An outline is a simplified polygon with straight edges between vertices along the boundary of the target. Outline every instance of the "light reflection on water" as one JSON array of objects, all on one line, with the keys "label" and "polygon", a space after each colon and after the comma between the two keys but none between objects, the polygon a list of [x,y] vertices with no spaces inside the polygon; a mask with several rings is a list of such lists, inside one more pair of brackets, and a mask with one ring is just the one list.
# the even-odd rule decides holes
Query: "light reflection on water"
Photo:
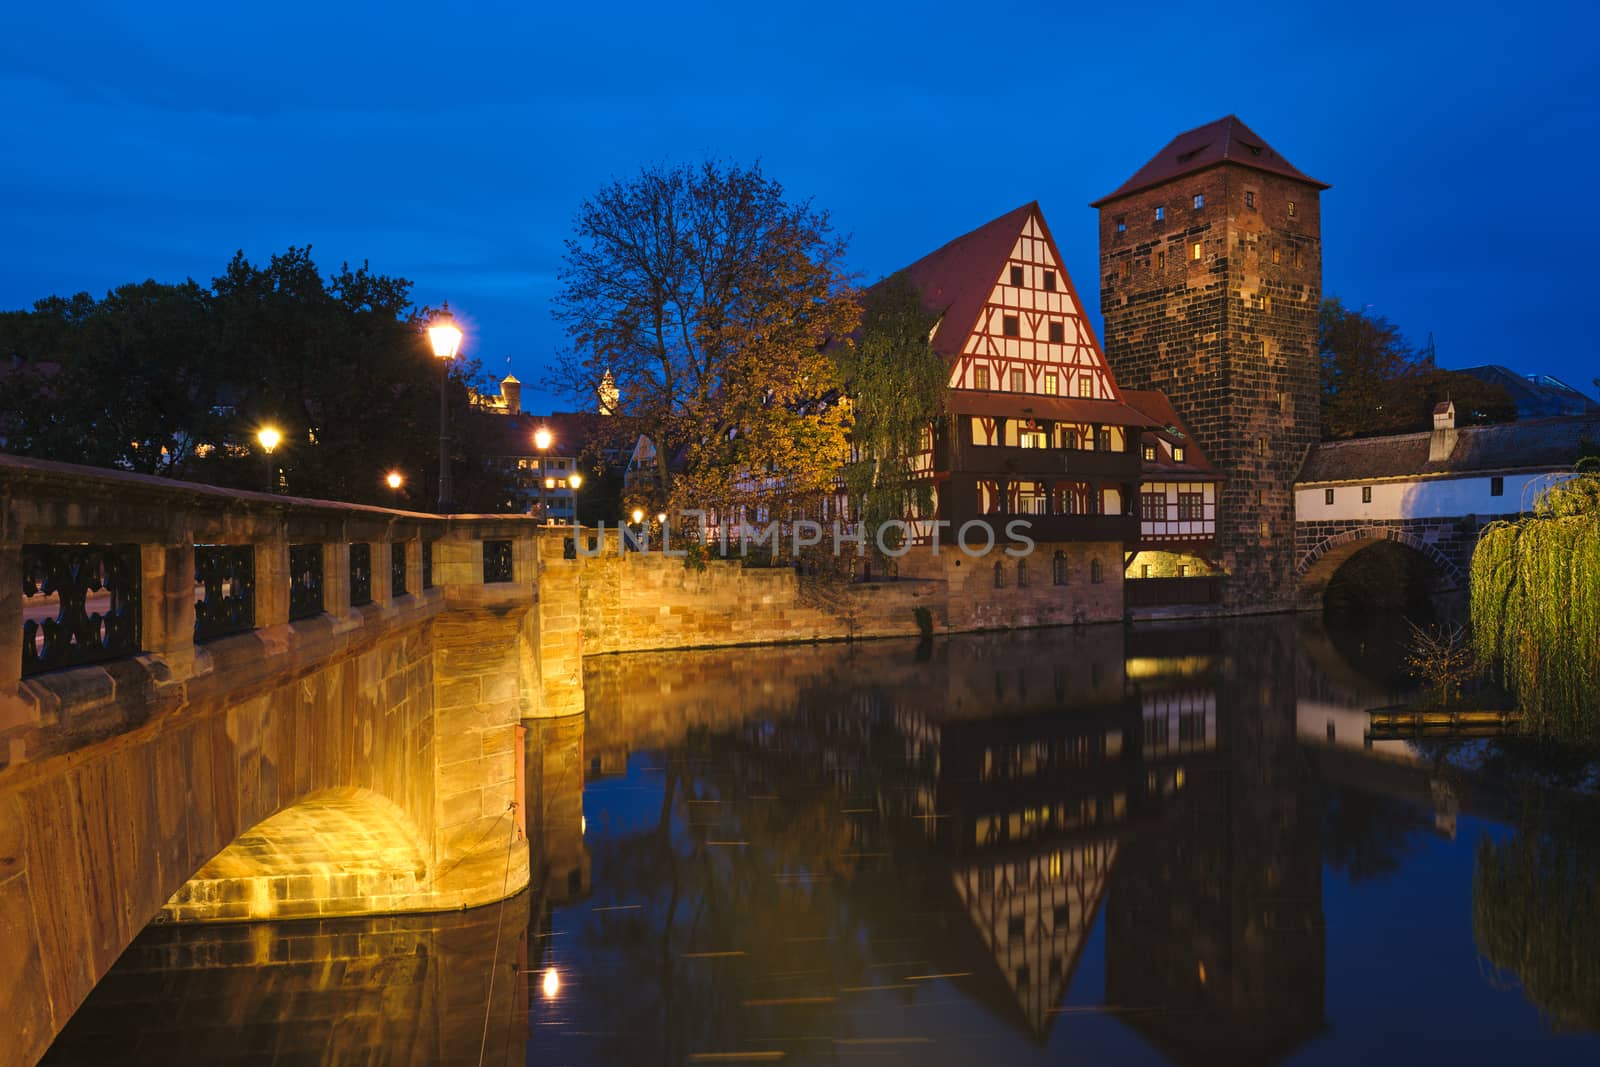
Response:
[{"label": "light reflection on water", "polygon": [[[538,887],[504,906],[444,917],[147,930],[91,997],[52,1052],[58,1062],[479,1062],[503,1063],[872,1062],[1265,1063],[1595,1061],[1598,821],[1563,789],[1583,773],[1519,746],[1477,742],[1469,760],[1446,743],[1363,742],[1361,710],[1396,698],[1382,636],[1327,632],[1315,620],[1282,618],[1221,624],[1090,628],[902,642],[645,654],[590,661],[587,716],[536,723],[529,736],[530,830],[543,863]],[[497,924],[503,946],[492,997],[488,980]],[[1529,922],[1528,909],[1562,912],[1563,921]]]}]

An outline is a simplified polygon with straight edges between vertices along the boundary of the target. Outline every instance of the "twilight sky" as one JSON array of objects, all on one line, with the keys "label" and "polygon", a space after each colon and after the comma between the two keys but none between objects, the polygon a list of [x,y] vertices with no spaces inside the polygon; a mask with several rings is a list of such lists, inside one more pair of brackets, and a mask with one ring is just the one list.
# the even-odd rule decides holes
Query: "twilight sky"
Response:
[{"label": "twilight sky", "polygon": [[1112,190],[1177,132],[1234,112],[1303,171],[1334,186],[1323,195],[1325,291],[1393,318],[1419,344],[1432,332],[1443,366],[1493,362],[1556,375],[1594,395],[1600,352],[1590,314],[1600,214],[1588,190],[1600,170],[1600,102],[1592,53],[1600,16],[1589,4],[1287,4],[859,3],[832,5],[306,3],[13,4],[0,19],[0,96],[8,130],[0,156],[0,308],[24,308],[38,298],[145,279],[210,281],[238,248],[254,259],[307,242],[326,272],[346,259],[413,279],[418,302],[449,301],[469,327],[468,350],[500,373],[508,364],[528,385],[527,407],[570,404],[539,393],[543,369],[564,340],[548,314],[563,241],[577,205],[603,182],[652,162],[759,159],[793,196],[813,198],[851,238],[851,264],[869,282],[1018,204],[1038,198],[1099,329],[1094,198]]}]

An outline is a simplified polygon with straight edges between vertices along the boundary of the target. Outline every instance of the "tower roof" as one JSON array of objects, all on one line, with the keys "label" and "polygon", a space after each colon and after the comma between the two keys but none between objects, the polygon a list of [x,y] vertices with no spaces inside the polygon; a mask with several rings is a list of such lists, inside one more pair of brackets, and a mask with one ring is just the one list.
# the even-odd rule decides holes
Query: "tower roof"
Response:
[{"label": "tower roof", "polygon": [[1095,209],[1124,196],[1225,163],[1231,163],[1290,178],[1320,189],[1330,188],[1327,184],[1311,178],[1296,168],[1233,114],[1178,135],[1115,191],[1091,203]]}]

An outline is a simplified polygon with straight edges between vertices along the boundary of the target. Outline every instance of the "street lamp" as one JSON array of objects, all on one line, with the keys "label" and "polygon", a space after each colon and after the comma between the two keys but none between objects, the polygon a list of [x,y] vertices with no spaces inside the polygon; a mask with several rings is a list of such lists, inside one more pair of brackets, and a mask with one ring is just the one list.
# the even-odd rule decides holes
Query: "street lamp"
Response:
[{"label": "street lamp", "polygon": [[449,509],[451,493],[449,442],[448,374],[450,364],[458,354],[463,334],[450,315],[447,306],[430,322],[428,332],[434,356],[441,361],[440,422],[440,445],[438,510],[443,513]]},{"label": "street lamp", "polygon": [[553,487],[553,479],[546,478],[546,461],[545,454],[553,442],[553,436],[547,428],[541,427],[535,431],[533,439],[538,456],[539,518],[541,524],[545,524],[547,520],[545,489]]},{"label": "street lamp", "polygon": [[385,480],[390,489],[398,491],[404,485],[404,476],[397,470],[392,470],[387,473]]},{"label": "street lamp", "polygon": [[568,479],[568,485],[572,494],[573,512],[572,516],[575,533],[580,527],[578,512],[578,497],[577,493],[584,480],[580,472],[574,471]]},{"label": "street lamp", "polygon": [[257,438],[265,453],[266,459],[267,474],[266,491],[271,492],[275,491],[276,485],[275,471],[271,456],[274,450],[281,441],[281,434],[276,428],[269,425],[263,427],[258,431]]}]

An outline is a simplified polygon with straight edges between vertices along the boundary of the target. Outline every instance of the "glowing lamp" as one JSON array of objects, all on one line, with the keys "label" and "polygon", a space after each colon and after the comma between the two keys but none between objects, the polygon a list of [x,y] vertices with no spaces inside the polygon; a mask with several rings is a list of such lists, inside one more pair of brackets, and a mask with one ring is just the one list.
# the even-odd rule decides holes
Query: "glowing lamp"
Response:
[{"label": "glowing lamp", "polygon": [[641,523],[644,518],[644,514],[643,510],[639,508],[634,508],[631,514],[632,520],[635,524]]},{"label": "glowing lamp", "polygon": [[581,474],[575,472],[568,477],[568,483],[571,489],[576,490],[580,488],[584,479]]},{"label": "glowing lamp", "polygon": [[445,311],[436,316],[428,327],[428,332],[434,355],[442,360],[451,360],[455,358],[459,350],[462,338],[462,331],[457,327],[449,313]]},{"label": "glowing lamp", "polygon": [[556,997],[560,989],[560,981],[558,973],[555,967],[551,966],[546,969],[542,981],[542,988],[545,998],[552,999]]},{"label": "glowing lamp", "polygon": [[268,426],[258,430],[258,441],[269,455],[281,441],[281,434],[276,428]]},{"label": "glowing lamp", "polygon": [[399,490],[404,482],[404,476],[398,471],[389,471],[385,480],[389,488],[393,490]]},{"label": "glowing lamp", "polygon": [[542,452],[550,447],[552,443],[552,434],[545,428],[539,428],[534,435],[534,441],[536,448]]}]

